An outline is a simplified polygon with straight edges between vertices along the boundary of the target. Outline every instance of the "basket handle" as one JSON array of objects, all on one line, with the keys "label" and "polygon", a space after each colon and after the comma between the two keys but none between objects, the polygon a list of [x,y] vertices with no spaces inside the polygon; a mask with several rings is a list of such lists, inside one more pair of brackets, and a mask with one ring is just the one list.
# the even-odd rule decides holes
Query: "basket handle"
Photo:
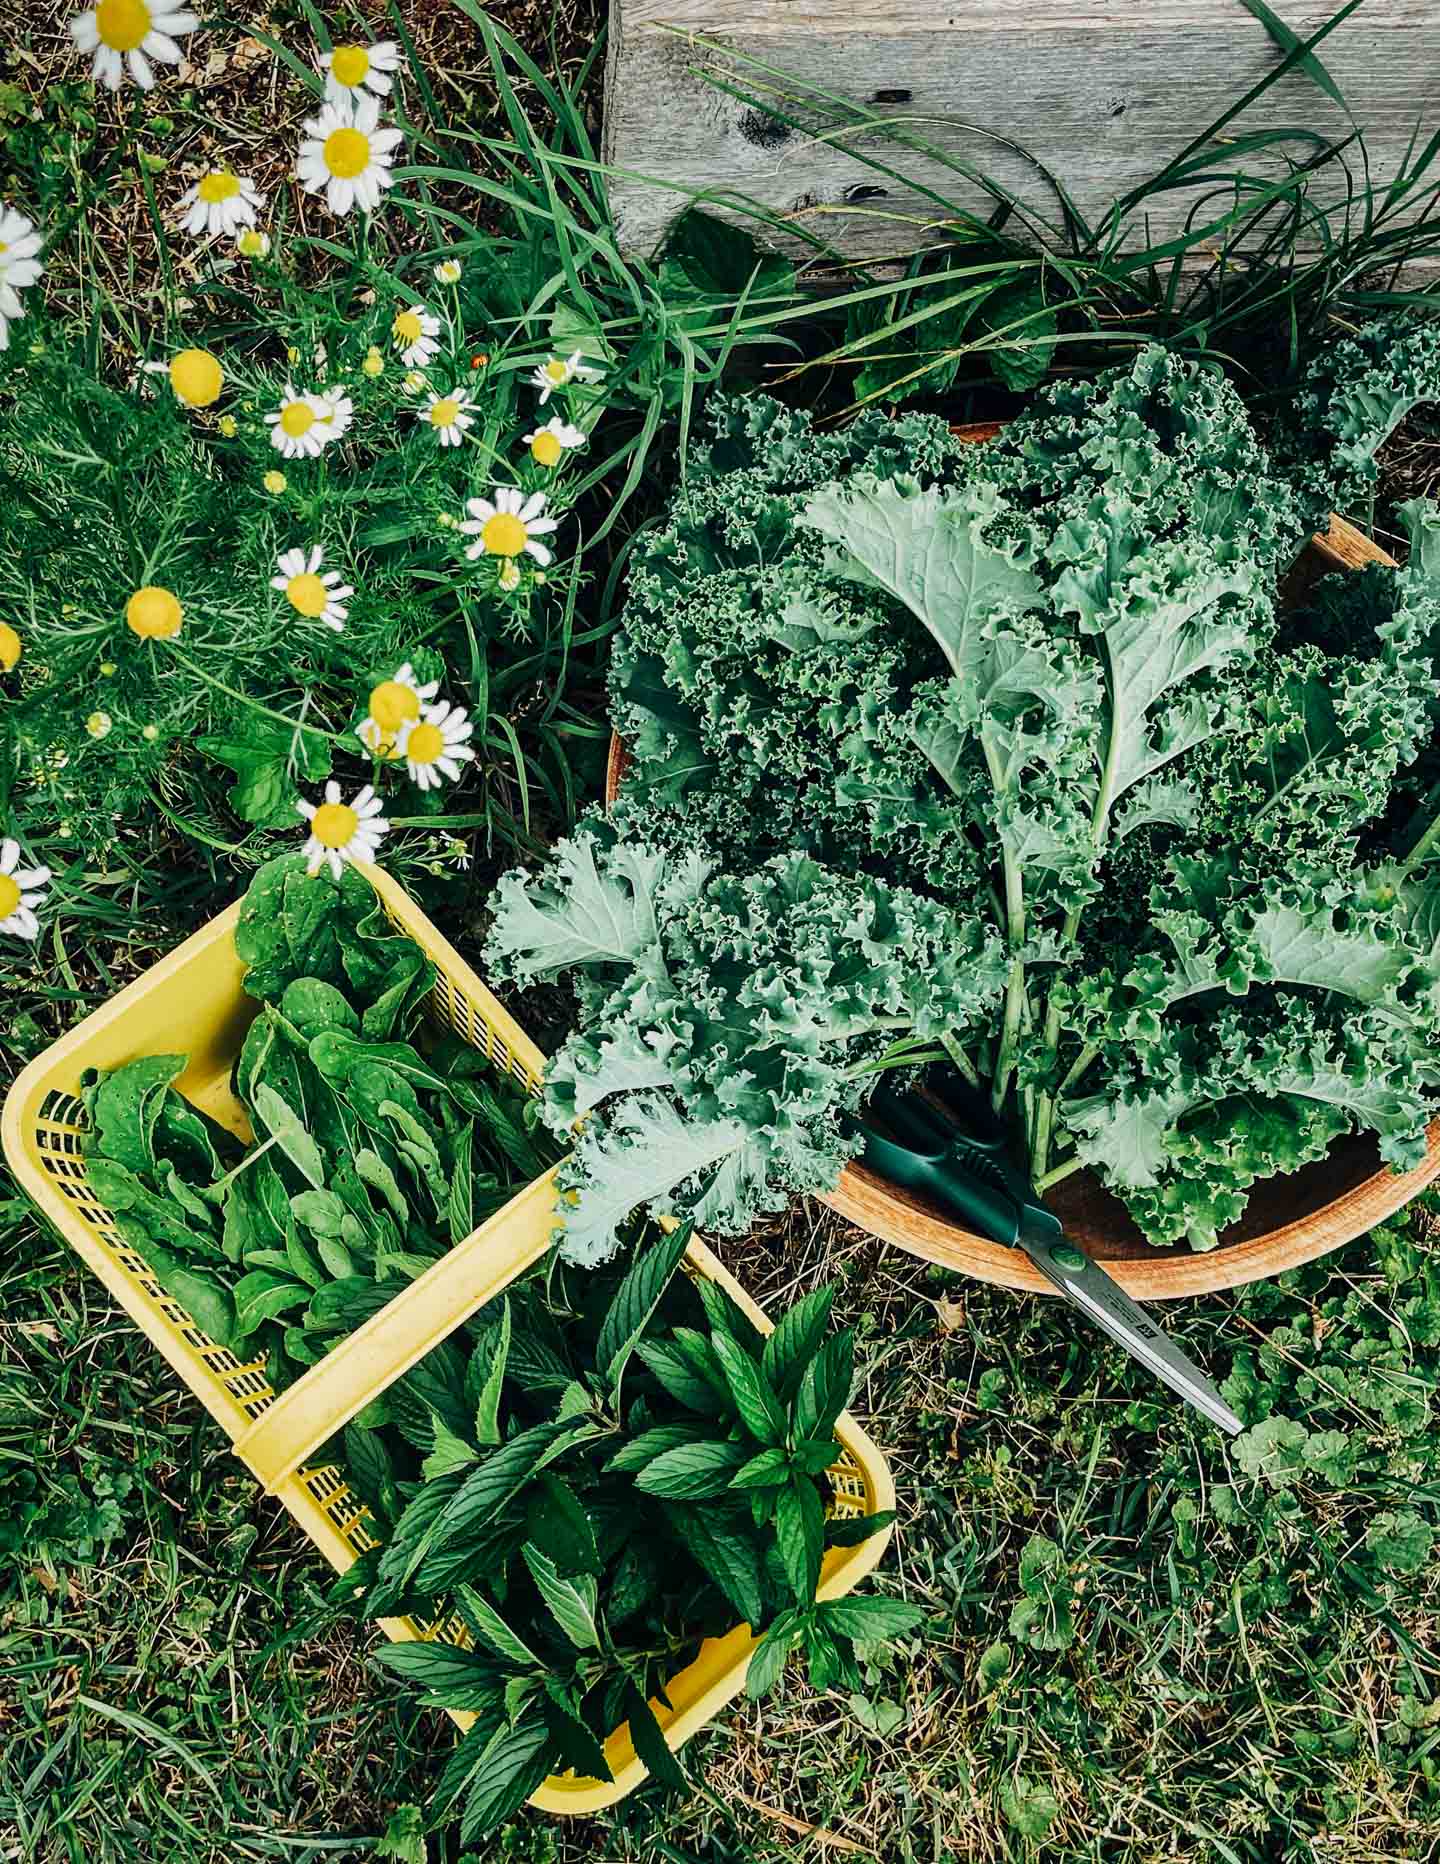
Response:
[{"label": "basket handle", "polygon": [[234,1450],[271,1495],[338,1430],[547,1251],[557,1228],[558,1166],[532,1183],[333,1349],[265,1409],[232,1445]]}]

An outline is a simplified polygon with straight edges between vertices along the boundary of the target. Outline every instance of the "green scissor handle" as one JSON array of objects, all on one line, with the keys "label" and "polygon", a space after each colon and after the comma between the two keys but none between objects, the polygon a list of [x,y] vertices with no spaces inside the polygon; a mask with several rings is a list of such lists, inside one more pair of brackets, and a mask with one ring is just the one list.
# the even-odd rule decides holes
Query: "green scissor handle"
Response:
[{"label": "green scissor handle", "polygon": [[865,1138],[864,1161],[891,1182],[926,1193],[978,1234],[1005,1246],[1020,1248],[1057,1291],[1157,1377],[1232,1435],[1243,1426],[1208,1378],[1103,1267],[1065,1237],[1060,1221],[1038,1200],[1030,1180],[1010,1159],[1008,1133],[988,1102],[966,1090],[954,1095],[960,1126],[916,1092],[899,1096],[885,1088],[875,1094],[860,1125]]}]

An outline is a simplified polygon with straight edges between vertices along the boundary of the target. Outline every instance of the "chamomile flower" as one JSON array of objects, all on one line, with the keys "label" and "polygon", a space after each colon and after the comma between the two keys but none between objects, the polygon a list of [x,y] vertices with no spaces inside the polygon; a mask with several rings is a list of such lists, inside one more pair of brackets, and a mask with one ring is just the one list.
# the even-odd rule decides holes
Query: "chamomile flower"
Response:
[{"label": "chamomile flower", "polygon": [[108,736],[113,726],[111,715],[101,710],[97,710],[88,716],[85,722],[86,733],[97,741]]},{"label": "chamomile flower", "polygon": [[533,459],[542,466],[552,468],[559,464],[565,452],[585,445],[588,437],[583,430],[559,417],[553,417],[548,423],[523,437],[523,443],[529,445]]},{"label": "chamomile flower", "polygon": [[278,496],[286,491],[288,482],[285,475],[277,470],[271,469],[262,476],[262,485],[265,491],[273,496]]},{"label": "chamomile flower", "polygon": [[8,346],[8,325],[25,315],[19,292],[36,282],[44,269],[38,257],[43,237],[33,222],[16,210],[0,207],[0,352]]},{"label": "chamomile flower", "polygon": [[527,497],[516,488],[496,487],[491,499],[470,498],[465,506],[471,518],[459,526],[462,532],[475,536],[476,542],[465,550],[467,558],[473,560],[485,553],[513,560],[524,552],[543,566],[551,561],[552,551],[535,539],[558,529],[558,520],[543,515],[546,500],[543,493],[535,492]]},{"label": "chamomile flower", "polygon": [[352,100],[326,104],[315,118],[306,120],[297,166],[297,178],[305,191],[325,195],[331,211],[337,215],[347,214],[357,205],[367,214],[377,208],[383,191],[392,185],[391,165],[396,147],[403,139],[401,130],[379,128],[379,100],[363,93]]},{"label": "chamomile flower", "polygon": [[405,662],[388,679],[377,684],[370,693],[367,714],[356,732],[362,742],[377,756],[393,756],[397,738],[404,728],[420,719],[426,703],[434,698],[439,689],[439,679],[426,682],[418,681],[411,663]]},{"label": "chamomile flower", "polygon": [[420,303],[397,312],[391,327],[392,340],[407,368],[418,369],[426,367],[439,352],[440,321]]},{"label": "chamomile flower", "polygon": [[433,268],[433,276],[440,283],[449,285],[457,283],[462,275],[463,265],[458,258],[450,258],[436,264]]},{"label": "chamomile flower", "polygon": [[377,345],[370,345],[361,364],[361,370],[369,378],[374,379],[383,374],[385,365],[383,353]]},{"label": "chamomile flower", "polygon": [[156,81],[151,61],[178,65],[183,53],[176,39],[195,30],[200,22],[195,13],[146,0],[98,0],[98,4],[69,22],[71,35],[82,52],[93,53],[92,76],[113,90],[121,87],[126,71],[142,89],[151,89]]},{"label": "chamomile flower", "polygon": [[14,627],[7,623],[0,623],[0,672],[11,672],[18,665],[23,653],[22,637]]},{"label": "chamomile flower", "polygon": [[347,615],[346,599],[355,593],[354,587],[343,583],[340,573],[332,570],[322,573],[323,551],[317,544],[308,553],[302,548],[295,548],[281,554],[276,561],[277,574],[271,579],[271,587],[283,594],[293,610],[307,619],[317,620],[337,632],[343,632]]},{"label": "chamomile flower", "polygon": [[423,374],[416,370],[412,370],[407,372],[403,379],[402,385],[405,391],[411,395],[423,392],[426,386],[426,380]]},{"label": "chamomile flower", "polygon": [[169,639],[177,635],[182,628],[184,612],[182,605],[172,591],[158,585],[146,585],[133,592],[126,603],[125,616],[127,625],[136,636],[142,639]]},{"label": "chamomile flower", "polygon": [[400,48],[396,41],[382,41],[369,46],[350,43],[335,46],[330,52],[319,55],[317,64],[325,79],[326,99],[331,102],[353,100],[367,90],[379,97],[389,96],[400,61]]},{"label": "chamomile flower", "polygon": [[353,399],[345,393],[343,383],[318,392],[317,398],[327,409],[325,420],[330,431],[329,438],[337,439],[347,431],[353,420]]},{"label": "chamomile flower", "polygon": [[235,244],[238,255],[248,259],[263,259],[269,255],[271,248],[271,240],[268,232],[249,225],[238,233]]},{"label": "chamomile flower", "polygon": [[587,382],[603,380],[604,371],[583,362],[583,352],[577,350],[567,358],[553,357],[534,371],[530,379],[532,384],[540,389],[540,406],[546,405],[552,393],[576,381]]},{"label": "chamomile flower", "polygon": [[475,405],[463,390],[455,387],[444,397],[430,392],[427,405],[415,411],[417,420],[433,428],[441,446],[458,446],[463,442],[465,430],[473,425]]},{"label": "chamomile flower", "polygon": [[340,880],[345,863],[356,860],[373,861],[381,839],[389,830],[389,822],[380,814],[381,805],[371,785],[364,786],[348,804],[341,801],[340,784],[332,779],[325,785],[324,800],[319,806],[299,798],[295,808],[310,823],[310,833],[303,850],[309,872],[313,875],[327,862],[334,878]]},{"label": "chamomile flower", "polygon": [[442,777],[452,781],[459,777],[461,764],[476,755],[468,742],[475,727],[462,708],[445,702],[426,710],[421,719],[408,721],[401,729],[396,742],[396,755],[406,758],[409,777],[423,790],[440,787]]},{"label": "chamomile flower", "polygon": [[167,376],[176,398],[190,408],[207,408],[218,399],[224,384],[224,372],[219,360],[210,352],[202,349],[191,348],[178,352],[168,363],[156,362],[144,364],[143,374],[158,374]]},{"label": "chamomile flower", "polygon": [[318,457],[327,443],[336,437],[333,421],[334,413],[330,403],[317,394],[300,394],[287,382],[278,407],[264,416],[270,427],[272,444],[284,457],[293,459]]},{"label": "chamomile flower", "polygon": [[38,938],[40,927],[34,910],[44,902],[46,888],[51,876],[49,869],[43,866],[31,869],[21,868],[19,843],[11,837],[0,840],[0,933],[32,941]]},{"label": "chamomile flower", "polygon": [[242,228],[253,227],[265,200],[253,182],[228,170],[216,168],[209,171],[179,199],[178,208],[183,213],[182,228],[187,234],[213,237],[219,235],[236,236]]}]

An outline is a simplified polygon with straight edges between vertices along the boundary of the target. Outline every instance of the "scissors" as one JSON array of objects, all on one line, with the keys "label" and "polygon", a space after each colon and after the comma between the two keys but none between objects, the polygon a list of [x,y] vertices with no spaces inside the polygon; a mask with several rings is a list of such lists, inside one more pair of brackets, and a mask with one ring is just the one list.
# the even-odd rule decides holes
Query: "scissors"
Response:
[{"label": "scissors", "polygon": [[959,1116],[958,1123],[916,1092],[897,1094],[885,1088],[874,1094],[858,1127],[865,1138],[864,1162],[889,1181],[930,1194],[979,1234],[1005,1246],[1019,1247],[1062,1296],[1187,1402],[1226,1432],[1239,1433],[1244,1427],[1213,1384],[1103,1268],[1066,1236],[1058,1219],[1041,1204],[1028,1175],[1013,1162],[1007,1130],[986,1099],[957,1084],[953,1093],[947,1084],[947,1102]]}]

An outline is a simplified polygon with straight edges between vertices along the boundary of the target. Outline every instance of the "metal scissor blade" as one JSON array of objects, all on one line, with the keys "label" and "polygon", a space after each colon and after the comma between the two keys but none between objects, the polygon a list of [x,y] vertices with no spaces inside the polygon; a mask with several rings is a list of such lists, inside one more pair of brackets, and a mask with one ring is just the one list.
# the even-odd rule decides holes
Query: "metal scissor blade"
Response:
[{"label": "metal scissor blade", "polygon": [[1035,1264],[1062,1294],[1152,1373],[1213,1422],[1233,1435],[1245,1427],[1208,1378],[1167,1336],[1109,1274],[1074,1245],[1057,1237],[1027,1235],[1024,1225],[1018,1241]]}]

